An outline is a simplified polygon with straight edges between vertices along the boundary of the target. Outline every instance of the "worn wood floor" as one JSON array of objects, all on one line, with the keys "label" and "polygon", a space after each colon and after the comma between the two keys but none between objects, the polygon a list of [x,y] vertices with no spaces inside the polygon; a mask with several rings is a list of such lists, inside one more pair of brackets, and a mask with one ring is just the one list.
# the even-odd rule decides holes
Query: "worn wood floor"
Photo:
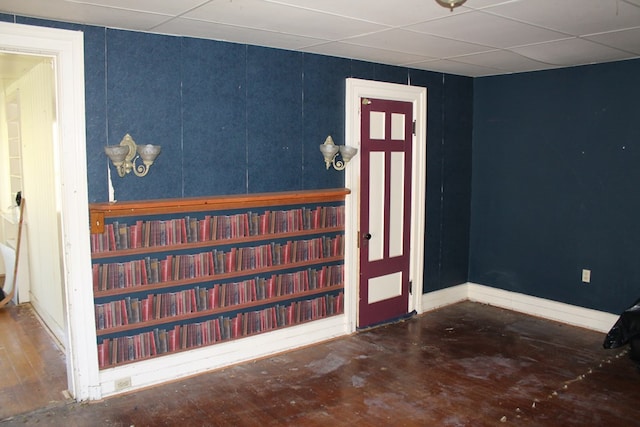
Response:
[{"label": "worn wood floor", "polygon": [[67,379],[64,355],[35,315],[30,305],[6,306],[0,309],[0,420],[9,416],[34,410],[61,402],[66,400]]},{"label": "worn wood floor", "polygon": [[628,356],[627,349],[607,350],[602,349],[603,334],[564,325],[476,303],[463,302],[399,323],[381,327],[281,355],[94,403],[63,403],[3,420],[5,425],[76,426],[459,426],[631,426],[640,424],[640,372]]}]

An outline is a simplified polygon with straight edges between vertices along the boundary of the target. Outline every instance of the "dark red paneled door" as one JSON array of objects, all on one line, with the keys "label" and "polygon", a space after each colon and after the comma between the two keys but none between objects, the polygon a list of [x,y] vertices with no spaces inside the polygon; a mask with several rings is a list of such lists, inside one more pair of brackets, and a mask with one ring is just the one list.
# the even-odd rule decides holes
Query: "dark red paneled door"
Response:
[{"label": "dark red paneled door", "polygon": [[366,327],[402,316],[408,312],[409,290],[411,187],[412,166],[413,106],[411,102],[362,98],[361,103],[361,152],[360,272],[358,319],[358,327]]}]

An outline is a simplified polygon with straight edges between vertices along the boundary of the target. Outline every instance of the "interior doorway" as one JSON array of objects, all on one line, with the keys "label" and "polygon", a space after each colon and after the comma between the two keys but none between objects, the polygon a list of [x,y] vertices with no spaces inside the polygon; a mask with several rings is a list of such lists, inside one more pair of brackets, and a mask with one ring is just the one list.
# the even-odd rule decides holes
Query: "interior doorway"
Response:
[{"label": "interior doorway", "polygon": [[[55,189],[55,226],[51,228],[57,235],[59,257],[51,257],[51,262],[59,265],[62,303],[62,342],[66,351],[67,380],[69,393],[79,401],[99,397],[98,382],[97,356],[86,350],[95,346],[96,339],[93,321],[92,288],[86,284],[91,282],[91,265],[89,249],[89,229],[80,225],[88,223],[87,161],[86,156],[84,94],[84,45],[83,32],[0,22],[0,51],[14,54],[42,56],[52,58],[54,74],[56,125],[52,125],[53,141],[48,155],[37,161],[48,162],[57,175],[53,182]],[[26,208],[30,203],[25,191]]]},{"label": "interior doorway", "polygon": [[[346,273],[346,280],[351,284],[345,298],[345,311],[353,329],[383,322],[399,316],[397,306],[405,313],[415,311],[421,313],[423,281],[426,184],[426,88],[356,79],[347,79],[346,102],[346,144],[360,149],[357,161],[352,160],[346,170],[345,185],[352,191],[346,201],[346,229],[356,234],[346,239],[345,264],[352,267]],[[399,231],[398,221],[402,221],[403,233],[392,252],[402,252],[409,266],[401,266],[398,271],[408,268],[408,274],[389,272],[389,276],[379,280],[372,273],[360,271],[370,266],[361,262],[361,246],[369,244],[369,219],[370,207],[363,205],[363,191],[370,191],[362,184],[365,172],[387,187],[387,196],[396,193],[392,198],[380,199],[383,209],[396,202],[398,192],[390,190],[391,186],[401,187],[403,213],[402,220],[381,216],[378,229],[382,234],[378,252],[389,257],[389,228]],[[389,152],[389,156],[376,155],[369,157],[370,152],[365,145],[363,154],[363,139],[372,135],[362,135],[363,111],[367,112],[366,125],[370,125],[370,105],[368,101],[376,99],[382,106],[377,113],[385,110],[386,101],[390,101],[388,114],[374,114],[377,127],[373,130],[380,135],[383,126],[393,129],[392,121],[403,122],[401,127],[396,126],[394,135],[389,134],[391,139],[399,139],[399,128],[403,132],[402,155]],[[369,300],[369,283],[361,283],[372,279],[376,293],[373,304],[394,298],[394,310],[381,310],[381,316],[376,315],[377,307],[366,313]],[[394,173],[393,184],[388,180],[379,180],[380,174],[371,175],[371,160],[380,164],[374,168],[391,171],[394,157],[398,172],[402,166],[407,175]],[[394,111],[398,105],[402,111]],[[406,142],[411,139],[410,148]],[[402,183],[397,181],[402,175]],[[407,186],[409,191],[403,192]]]},{"label": "interior doorway", "polygon": [[0,173],[3,184],[0,193],[2,202],[3,240],[10,247],[17,239],[18,228],[16,222],[17,196],[19,192],[24,205],[18,264],[16,303],[30,302],[38,315],[63,349],[66,341],[64,322],[64,292],[61,274],[59,207],[58,160],[56,131],[57,125],[57,102],[54,58],[47,56],[0,52],[0,80],[3,89],[0,97],[4,114],[0,115],[0,128],[3,132],[0,142],[0,150],[3,167]]}]

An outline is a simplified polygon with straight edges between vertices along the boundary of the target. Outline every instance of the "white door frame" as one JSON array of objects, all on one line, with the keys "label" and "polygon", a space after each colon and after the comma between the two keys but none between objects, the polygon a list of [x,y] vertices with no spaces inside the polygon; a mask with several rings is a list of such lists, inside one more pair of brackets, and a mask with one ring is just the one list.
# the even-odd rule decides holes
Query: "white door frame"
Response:
[{"label": "white door frame", "polygon": [[65,307],[65,342],[68,385],[70,393],[78,400],[95,399],[100,398],[97,353],[88,349],[95,349],[96,339],[93,300],[89,230],[85,129],[84,44],[82,32],[0,22],[0,50],[11,52],[54,57],[57,93],[58,129],[53,142],[58,144],[60,180],[57,184],[60,197],[59,223],[61,240],[60,248]]},{"label": "white door frame", "polygon": [[[426,129],[427,89],[421,87],[348,78],[346,82],[346,103],[345,144],[360,149],[360,99],[365,97],[413,102],[413,116],[416,121],[416,131],[413,139],[411,217],[411,234],[410,279],[412,283],[412,292],[409,298],[408,310],[422,313],[422,298],[424,263],[425,209],[426,193]],[[356,330],[359,283],[359,257],[358,238],[360,207],[360,160],[356,158],[347,165],[344,185],[352,191],[346,198],[345,239],[345,281],[349,286],[345,287],[345,313],[348,324],[347,329],[351,332]]]}]

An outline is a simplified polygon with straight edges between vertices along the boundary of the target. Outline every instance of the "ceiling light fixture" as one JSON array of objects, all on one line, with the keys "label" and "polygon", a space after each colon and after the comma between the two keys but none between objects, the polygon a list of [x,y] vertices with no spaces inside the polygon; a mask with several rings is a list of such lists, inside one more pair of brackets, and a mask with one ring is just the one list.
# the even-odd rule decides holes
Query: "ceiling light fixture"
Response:
[{"label": "ceiling light fixture", "polygon": [[465,0],[436,0],[436,2],[440,5],[444,7],[450,8],[451,12],[455,8],[461,5],[467,1]]}]

